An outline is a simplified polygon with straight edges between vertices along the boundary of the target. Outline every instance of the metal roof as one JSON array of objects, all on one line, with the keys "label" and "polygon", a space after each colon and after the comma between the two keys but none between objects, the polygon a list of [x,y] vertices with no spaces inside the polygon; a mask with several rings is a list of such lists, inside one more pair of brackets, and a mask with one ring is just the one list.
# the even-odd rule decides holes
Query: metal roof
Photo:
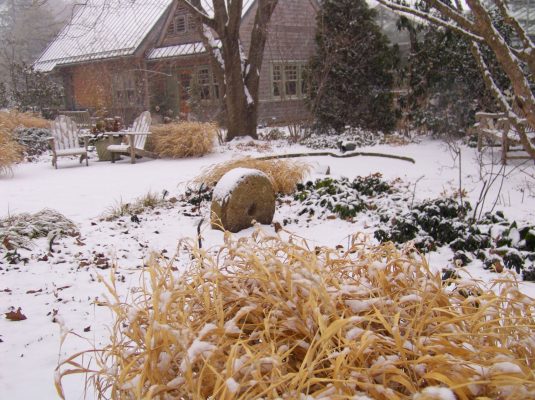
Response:
[{"label": "metal roof", "polygon": [[[131,55],[133,54],[174,0],[86,0],[85,4],[78,6],[71,21],[47,48],[34,64],[35,69],[42,72],[52,71],[56,66]],[[149,55],[149,59],[169,57],[189,54],[188,50],[194,53],[204,52],[204,45],[200,51],[199,43],[192,48],[187,49],[182,46],[171,46],[167,48],[153,49]],[[201,0],[201,4],[208,15],[213,18],[213,7],[212,0]],[[243,0],[242,18],[250,9],[256,0]],[[171,56],[160,56],[160,54],[175,54]]]},{"label": "metal roof", "polygon": [[[155,60],[160,59],[177,57],[190,55],[197,54],[201,54],[206,52],[203,42],[195,42],[191,43],[155,48],[149,51],[146,56],[147,60]],[[221,43],[218,39],[216,42]]]},{"label": "metal roof", "polygon": [[48,72],[58,65],[130,55],[134,53],[170,5],[175,0],[87,0],[87,3],[77,8],[70,23],[64,28],[33,65],[37,71]]}]

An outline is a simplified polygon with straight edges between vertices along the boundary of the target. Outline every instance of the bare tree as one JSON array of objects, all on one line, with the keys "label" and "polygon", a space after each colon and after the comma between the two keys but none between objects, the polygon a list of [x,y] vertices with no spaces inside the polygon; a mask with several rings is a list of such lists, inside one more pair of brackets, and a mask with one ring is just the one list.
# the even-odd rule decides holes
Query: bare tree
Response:
[{"label": "bare tree", "polygon": [[11,89],[16,85],[16,67],[25,64],[30,65],[61,27],[68,13],[62,14],[61,10],[66,8],[66,3],[55,1],[18,0],[5,0],[0,15],[0,58],[0,80],[6,82]]},{"label": "bare tree", "polygon": [[[535,77],[535,46],[526,31],[510,12],[506,0],[493,0],[493,2],[484,2],[480,0],[466,0],[466,4],[459,0],[444,2],[440,0],[421,0],[425,8],[401,4],[395,0],[377,0],[383,5],[401,14],[419,17],[433,24],[454,30],[471,40],[471,50],[481,71],[486,84],[494,94],[498,102],[517,132],[521,143],[525,151],[535,160],[535,145],[530,139],[526,131],[526,125],[535,128],[535,97],[530,82],[530,77]],[[489,47],[501,68],[510,80],[513,96],[507,96],[503,89],[498,86],[495,76],[485,61],[481,48],[483,44]],[[496,10],[506,24],[512,28],[517,39],[511,43],[507,41],[494,24],[491,15],[491,10]],[[467,6],[467,10],[463,9],[463,4]]]},{"label": "bare tree", "polygon": [[[235,137],[248,135],[257,138],[257,132],[259,73],[262,65],[268,25],[278,0],[257,0],[256,12],[253,30],[251,34],[249,51],[246,57],[240,38],[240,27],[242,20],[243,0],[211,0],[213,13],[209,13],[202,6],[200,0],[177,0],[186,6],[202,22],[201,27],[203,42],[208,51],[216,78],[221,89],[227,116],[227,141]],[[214,33],[220,41],[215,40]]]}]

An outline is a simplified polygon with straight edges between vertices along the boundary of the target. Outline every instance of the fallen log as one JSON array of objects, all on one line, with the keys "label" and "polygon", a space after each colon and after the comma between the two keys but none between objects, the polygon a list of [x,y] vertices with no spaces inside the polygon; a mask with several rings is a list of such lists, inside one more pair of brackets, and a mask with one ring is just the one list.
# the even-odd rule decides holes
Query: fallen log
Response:
[{"label": "fallen log", "polygon": [[342,154],[338,154],[330,152],[311,152],[307,153],[294,153],[279,155],[275,155],[256,158],[258,160],[269,160],[274,159],[295,158],[301,157],[322,156],[328,156],[338,158],[346,158],[360,156],[381,157],[394,159],[411,162],[411,163],[415,164],[415,160],[410,157],[400,156],[389,154],[382,153],[360,152],[354,152]]}]

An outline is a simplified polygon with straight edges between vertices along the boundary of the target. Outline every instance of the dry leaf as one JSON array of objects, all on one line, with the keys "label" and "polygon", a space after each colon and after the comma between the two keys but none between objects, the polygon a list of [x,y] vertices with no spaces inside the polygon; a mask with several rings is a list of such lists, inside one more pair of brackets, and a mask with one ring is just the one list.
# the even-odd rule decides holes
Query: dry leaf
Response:
[{"label": "dry leaf", "polygon": [[5,313],[6,318],[11,321],[20,321],[25,320],[28,318],[21,312],[21,308],[20,307],[16,310],[18,311],[12,311]]}]

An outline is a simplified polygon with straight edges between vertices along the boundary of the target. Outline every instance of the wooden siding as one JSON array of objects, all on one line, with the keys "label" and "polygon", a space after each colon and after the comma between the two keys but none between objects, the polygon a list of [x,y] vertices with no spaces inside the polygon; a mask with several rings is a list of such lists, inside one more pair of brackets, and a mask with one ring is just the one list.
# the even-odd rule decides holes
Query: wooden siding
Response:
[{"label": "wooden siding", "polygon": [[[87,109],[93,112],[106,110],[109,116],[119,115],[128,123],[132,121],[139,112],[143,111],[145,98],[143,79],[144,75],[142,69],[143,62],[139,59],[130,58],[118,61],[98,62],[65,68],[62,75],[70,80],[71,99],[67,99],[67,104],[71,105],[76,109]],[[130,101],[121,100],[117,99],[117,87],[114,88],[114,74],[124,74],[131,73],[133,81],[130,88],[133,92],[130,97]]]},{"label": "wooden siding", "polygon": [[[309,116],[302,99],[295,99],[273,98],[272,93],[271,66],[275,63],[281,64],[290,63],[305,64],[315,51],[315,39],[317,4],[315,0],[280,0],[274,12],[269,25],[268,38],[265,46],[263,63],[260,73],[260,80],[259,97],[260,101],[259,114],[259,120],[289,120]],[[242,24],[240,32],[245,49],[248,51],[250,44],[250,33],[253,28],[257,5],[255,4],[247,14]]]},{"label": "wooden siding", "polygon": [[[173,16],[169,15],[166,21],[157,47],[162,47],[175,45],[203,41],[197,29],[191,29],[191,21],[194,21],[196,27],[198,27],[199,22],[197,18],[192,15],[184,6],[177,6],[173,11]],[[181,33],[170,33],[170,27],[174,24],[174,19],[178,16],[184,16],[186,21],[186,31]]]}]

